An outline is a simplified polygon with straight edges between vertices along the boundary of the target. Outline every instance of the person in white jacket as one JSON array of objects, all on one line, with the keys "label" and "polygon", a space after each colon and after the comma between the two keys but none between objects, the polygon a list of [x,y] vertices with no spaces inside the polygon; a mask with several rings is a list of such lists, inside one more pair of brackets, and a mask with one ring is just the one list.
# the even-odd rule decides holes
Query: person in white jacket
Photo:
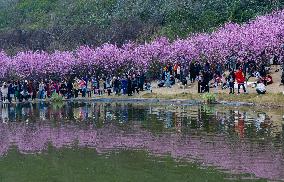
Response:
[{"label": "person in white jacket", "polygon": [[266,89],[264,84],[260,81],[257,82],[256,90],[258,94],[265,94],[266,93]]},{"label": "person in white jacket", "polygon": [[2,88],[1,86],[2,97],[2,101],[5,102],[6,100],[7,98],[8,100],[8,87],[6,83],[4,81]]}]

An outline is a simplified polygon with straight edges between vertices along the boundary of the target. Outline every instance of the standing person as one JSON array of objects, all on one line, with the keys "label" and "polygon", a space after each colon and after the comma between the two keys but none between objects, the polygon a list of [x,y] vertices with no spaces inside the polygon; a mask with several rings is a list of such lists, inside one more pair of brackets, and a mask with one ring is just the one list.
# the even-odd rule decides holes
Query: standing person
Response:
[{"label": "standing person", "polygon": [[193,60],[190,64],[190,69],[189,67],[190,71],[189,69],[190,75],[190,80],[192,84],[196,79],[196,76],[199,76],[197,75],[196,74],[196,70],[195,63]]},{"label": "standing person", "polygon": [[111,93],[111,82],[110,78],[107,78],[105,82],[107,93],[109,97]]},{"label": "standing person", "polygon": [[233,70],[232,69],[228,77],[229,86],[230,92],[229,94],[234,94],[234,90],[235,78],[235,74]]},{"label": "standing person", "polygon": [[166,71],[165,82],[165,86],[171,88],[170,75],[171,77],[169,70],[167,73]]},{"label": "standing person", "polygon": [[65,80],[64,79],[61,83],[60,88],[60,92],[63,97],[65,97],[67,92],[67,84]]},{"label": "standing person", "polygon": [[204,71],[203,74],[203,84],[204,92],[209,92],[210,84],[209,86],[210,79],[210,75],[209,71]]},{"label": "standing person", "polygon": [[103,95],[105,86],[104,85],[104,80],[101,78],[100,77],[99,84],[99,95]]},{"label": "standing person", "polygon": [[130,76],[128,76],[127,83],[127,92],[128,96],[132,96],[132,81]]},{"label": "standing person", "polygon": [[22,102],[23,98],[21,92],[22,94],[23,89],[23,85],[21,81],[18,81],[18,98],[19,102]]},{"label": "standing person", "polygon": [[138,81],[138,77],[134,75],[132,79],[132,91],[135,95],[135,90],[137,94],[139,94]]},{"label": "standing person", "polygon": [[32,82],[32,100],[35,100],[37,96],[37,88],[38,88],[36,83],[34,82]]},{"label": "standing person", "polygon": [[92,86],[94,93],[94,95],[97,94],[97,93],[99,89],[98,85],[98,81],[97,81],[96,77],[93,77],[92,82]]},{"label": "standing person", "polygon": [[86,97],[87,86],[85,80],[82,78],[79,83],[79,85],[82,95],[82,97]]},{"label": "standing person", "polygon": [[119,93],[119,91],[120,83],[118,78],[114,77],[113,82],[113,89],[115,94],[118,95]]},{"label": "standing person", "polygon": [[90,98],[92,94],[92,90],[93,86],[92,88],[92,83],[93,82],[89,81],[87,83],[87,96]]},{"label": "standing person", "polygon": [[44,91],[45,86],[42,80],[39,85],[39,90],[38,88],[39,92],[39,99],[44,99],[44,95],[45,89]]},{"label": "standing person", "polygon": [[12,83],[8,82],[8,99],[11,104],[12,100],[14,97],[15,92],[14,87]]},{"label": "standing person", "polygon": [[50,98],[51,96],[51,89],[50,84],[47,79],[45,82],[45,89],[47,98]]},{"label": "standing person", "polygon": [[73,86],[72,81],[73,80],[69,79],[67,85],[67,99],[69,99],[73,97]]},{"label": "standing person", "polygon": [[202,93],[203,91],[203,85],[202,82],[203,84],[203,79],[202,74],[199,74],[198,77],[198,93]]},{"label": "standing person", "polygon": [[176,78],[179,80],[177,81],[181,81],[181,68],[179,64],[178,63],[176,73]]},{"label": "standing person", "polygon": [[79,84],[79,80],[75,79],[73,84],[74,92],[74,97],[77,98],[78,98],[79,91],[80,89]]},{"label": "standing person", "polygon": [[124,96],[127,92],[127,80],[125,76],[124,76],[121,81],[122,92]]},{"label": "standing person", "polygon": [[31,99],[32,99],[33,93],[33,85],[31,79],[28,84],[28,88],[26,89],[28,89],[28,93],[29,93]]},{"label": "standing person", "polygon": [[235,74],[235,77],[238,84],[238,94],[240,94],[240,88],[242,85],[244,93],[246,93],[246,89],[244,84],[245,80],[245,77],[241,67],[240,67]]},{"label": "standing person", "polygon": [[29,98],[30,97],[28,91],[28,82],[26,79],[23,84],[23,89],[21,93],[23,100],[24,98],[27,102]]},{"label": "standing person", "polygon": [[145,76],[143,72],[139,77],[138,82],[138,86],[141,92],[142,91],[145,89],[143,88],[145,81]]},{"label": "standing person", "polygon": [[20,89],[19,86],[20,88],[20,86],[18,81],[14,83],[15,95],[15,101],[19,100],[17,101],[19,101]]},{"label": "standing person", "polygon": [[8,87],[6,83],[4,82],[1,88],[2,97],[2,101],[5,102],[6,102],[6,99],[8,99]]}]

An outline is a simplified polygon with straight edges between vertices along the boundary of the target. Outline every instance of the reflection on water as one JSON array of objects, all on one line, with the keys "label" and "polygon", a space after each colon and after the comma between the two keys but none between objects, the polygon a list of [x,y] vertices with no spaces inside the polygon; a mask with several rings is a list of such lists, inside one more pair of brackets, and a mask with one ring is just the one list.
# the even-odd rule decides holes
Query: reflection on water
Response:
[{"label": "reflection on water", "polygon": [[82,147],[95,148],[97,152],[102,153],[115,150],[126,149],[138,149],[145,150],[154,155],[170,155],[174,158],[195,161],[206,166],[214,166],[235,173],[250,173],[262,178],[267,178],[277,180],[284,180],[284,172],[282,115],[262,112],[255,112],[253,108],[227,108],[215,106],[154,105],[127,103],[81,103],[77,102],[58,105],[44,103],[30,104],[21,104],[13,106],[7,105],[1,107],[0,142],[0,154],[5,155],[11,147],[16,146],[21,153],[36,153],[45,150],[50,142],[56,148],[77,146]]}]

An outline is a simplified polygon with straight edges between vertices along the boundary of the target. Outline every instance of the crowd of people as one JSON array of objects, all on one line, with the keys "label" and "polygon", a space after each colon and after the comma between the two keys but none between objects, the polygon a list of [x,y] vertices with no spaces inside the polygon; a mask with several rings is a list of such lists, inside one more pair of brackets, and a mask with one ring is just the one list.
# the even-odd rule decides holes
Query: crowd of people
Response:
[{"label": "crowd of people", "polygon": [[[275,58],[268,61],[264,61],[257,63],[253,61],[247,61],[243,62],[239,61],[235,55],[230,56],[225,64],[219,63],[217,62],[215,63],[192,61],[187,68],[187,66],[181,66],[180,62],[173,65],[169,64],[163,68],[163,71],[160,82],[158,84],[159,87],[170,87],[178,81],[184,85],[191,84],[197,82],[198,93],[210,92],[210,88],[217,89],[220,87],[222,89],[229,89],[229,94],[235,94],[235,90],[237,90],[237,94],[240,94],[242,88],[243,93],[247,93],[247,85],[248,81],[251,77],[255,78],[253,84],[252,82],[252,87],[255,87],[258,94],[266,94],[266,86],[273,83],[273,79],[269,74],[270,66],[274,64],[277,65],[281,63]],[[284,84],[284,71],[281,77],[282,84]],[[276,72],[280,71],[280,69],[277,69]],[[284,65],[282,65],[283,70]]]},{"label": "crowd of people", "polygon": [[[131,96],[145,90],[152,91],[152,87],[153,79],[143,73],[137,71],[130,74],[126,74],[118,76],[109,76],[101,75],[91,76],[56,79],[46,79],[39,81],[31,80],[9,81],[0,83],[1,90],[0,94],[3,102],[8,102],[41,99],[51,98],[54,93],[62,96],[67,99],[82,97],[88,97],[114,94],[117,95],[126,95]],[[180,62],[176,62],[175,64],[168,64],[161,68],[158,78],[158,87],[171,87],[178,82],[183,85],[187,85],[197,83],[198,93],[210,92],[210,88],[216,89],[220,88],[229,90],[228,93],[235,94],[235,89],[237,89],[237,93],[240,94],[242,89],[243,93],[247,93],[247,88],[246,83],[250,77],[256,77],[254,85],[258,94],[265,94],[267,85],[273,82],[272,77],[267,73],[271,64],[280,64],[273,59],[272,62],[263,61],[258,64],[256,62],[250,61],[243,62],[239,61],[235,55],[231,55],[228,59],[225,65],[217,62],[213,63],[196,61],[192,61],[189,65],[185,65]],[[284,84],[284,71],[282,77],[282,81]]]},{"label": "crowd of people", "polygon": [[81,78],[65,78],[61,80],[55,80],[47,79],[39,81],[39,82],[31,80],[2,82],[1,90],[0,94],[3,102],[13,102],[11,101],[19,102],[38,99],[42,100],[43,99],[51,98],[55,94],[62,96],[67,99],[73,98],[84,97],[89,97],[89,99],[93,95],[101,96],[105,94],[109,96],[109,95],[114,94],[119,95],[121,94],[131,96],[134,94],[139,94],[140,91],[148,90],[151,91],[151,84],[145,80],[144,74],[134,74],[130,76],[116,77],[104,77],[106,76],[98,77],[88,77],[88,76]]}]

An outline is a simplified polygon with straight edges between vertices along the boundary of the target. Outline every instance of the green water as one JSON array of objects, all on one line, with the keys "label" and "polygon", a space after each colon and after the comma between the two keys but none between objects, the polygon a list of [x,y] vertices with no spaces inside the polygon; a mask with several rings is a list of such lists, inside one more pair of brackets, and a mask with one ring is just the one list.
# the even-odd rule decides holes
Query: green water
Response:
[{"label": "green water", "polygon": [[284,164],[282,120],[282,110],[269,110],[263,111],[256,108],[212,106],[162,105],[130,103],[70,103],[57,106],[50,104],[25,104],[0,107],[1,120],[0,125],[0,182],[35,182],[42,181],[53,182],[102,181],[117,182],[155,181],[159,182],[210,181],[280,181],[284,179]]},{"label": "green water", "polygon": [[148,181],[180,182],[185,181],[228,181],[229,179],[233,181],[239,181],[241,178],[237,175],[232,178],[232,176],[218,171],[212,168],[202,168],[198,165],[186,162],[177,162],[169,157],[157,157],[149,156],[146,152],[138,151],[123,151],[102,155],[98,155],[93,149],[67,149],[57,150],[51,149],[41,154],[28,155],[20,154],[15,150],[11,150],[7,156],[0,161],[0,176],[1,181],[15,181],[19,182],[34,181],[74,182],[81,181],[95,181],[108,182],[115,181],[119,182]]}]

